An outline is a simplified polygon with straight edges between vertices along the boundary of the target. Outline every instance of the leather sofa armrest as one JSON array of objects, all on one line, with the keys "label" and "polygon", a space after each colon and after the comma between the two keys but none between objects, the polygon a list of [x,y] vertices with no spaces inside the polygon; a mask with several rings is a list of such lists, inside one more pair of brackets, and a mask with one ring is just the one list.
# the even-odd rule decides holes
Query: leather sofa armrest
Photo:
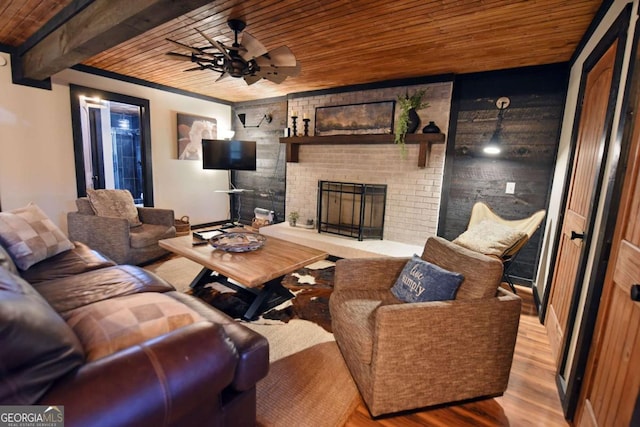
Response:
[{"label": "leather sofa armrest", "polygon": [[174,211],[170,209],[155,208],[147,207],[138,207],[138,215],[141,222],[146,224],[163,225],[168,226],[166,227],[174,226],[175,222]]},{"label": "leather sofa armrest", "polygon": [[226,335],[236,349],[238,356],[238,362],[232,386],[236,391],[245,391],[255,387],[256,383],[267,375],[269,370],[269,343],[266,338],[241,323],[236,321],[217,309],[213,308],[201,300],[190,295],[175,291],[165,294],[183,303],[211,322],[222,326]]},{"label": "leather sofa armrest", "polygon": [[391,288],[400,274],[405,265],[410,258],[382,257],[378,258],[366,258],[344,259],[338,260],[336,263],[334,285],[334,292],[339,292],[343,290],[387,290]]},{"label": "leather sofa armrest", "polygon": [[[181,419],[201,419],[203,424],[220,409],[219,395],[232,381],[238,357],[220,326],[203,321],[184,327],[162,336],[86,364],[54,385],[37,404],[64,405],[66,425],[90,427],[122,425],[177,425]],[[204,413],[200,416],[196,413],[200,411]]]}]

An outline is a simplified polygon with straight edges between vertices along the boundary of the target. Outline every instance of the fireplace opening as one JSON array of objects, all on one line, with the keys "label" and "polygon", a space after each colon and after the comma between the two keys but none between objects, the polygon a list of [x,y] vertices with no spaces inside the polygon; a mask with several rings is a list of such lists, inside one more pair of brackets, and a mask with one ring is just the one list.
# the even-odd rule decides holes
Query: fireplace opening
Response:
[{"label": "fireplace opening", "polygon": [[383,239],[384,220],[386,201],[386,185],[378,184],[371,184],[349,183],[330,181],[318,181],[318,233],[324,232],[356,238],[361,241],[365,239]]}]

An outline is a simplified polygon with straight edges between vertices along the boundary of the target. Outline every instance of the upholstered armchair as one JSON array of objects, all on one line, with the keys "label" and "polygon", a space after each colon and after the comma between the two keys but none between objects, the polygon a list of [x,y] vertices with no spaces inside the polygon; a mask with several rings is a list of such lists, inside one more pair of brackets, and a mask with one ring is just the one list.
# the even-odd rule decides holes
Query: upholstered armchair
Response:
[{"label": "upholstered armchair", "polygon": [[348,367],[372,416],[480,397],[502,395],[507,387],[519,321],[521,301],[518,296],[500,287],[503,266],[499,259],[474,252],[437,237],[427,239],[421,258],[451,272],[461,273],[464,277],[453,300],[405,303],[397,299],[391,290],[408,260],[404,258],[341,259],[336,263],[335,284],[330,300],[330,308],[334,335]]},{"label": "upholstered armchair", "polygon": [[158,246],[158,240],[176,236],[174,210],[143,207],[137,207],[137,215],[141,224],[132,227],[128,218],[96,215],[88,198],[84,197],[76,200],[77,212],[71,212],[67,214],[69,240],[83,242],[119,264],[131,264],[138,265],[158,258],[169,253]]}]

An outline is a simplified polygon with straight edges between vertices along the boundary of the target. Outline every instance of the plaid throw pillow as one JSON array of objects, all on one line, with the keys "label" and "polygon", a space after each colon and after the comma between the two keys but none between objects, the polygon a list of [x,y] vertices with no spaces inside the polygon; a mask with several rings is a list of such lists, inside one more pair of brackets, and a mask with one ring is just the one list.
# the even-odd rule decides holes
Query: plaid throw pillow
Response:
[{"label": "plaid throw pillow", "polygon": [[199,314],[185,305],[162,293],[146,292],[101,301],[72,310],[64,314],[68,324],[75,332],[83,345],[88,361],[96,360],[119,351],[199,321],[204,320]]},{"label": "plaid throw pillow", "polygon": [[9,253],[19,269],[26,270],[33,265],[57,254],[73,248],[73,245],[64,234],[47,216],[37,205],[31,203],[25,207],[8,212],[0,212],[0,242]]}]

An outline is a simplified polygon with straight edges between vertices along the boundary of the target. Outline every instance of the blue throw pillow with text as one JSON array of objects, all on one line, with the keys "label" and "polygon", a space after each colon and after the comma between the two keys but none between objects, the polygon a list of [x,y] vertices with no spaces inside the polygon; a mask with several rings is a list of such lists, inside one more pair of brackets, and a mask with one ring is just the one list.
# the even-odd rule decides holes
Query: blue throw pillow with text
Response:
[{"label": "blue throw pillow with text", "polygon": [[406,264],[391,291],[400,300],[406,302],[415,302],[438,301],[450,300],[454,299],[457,291],[464,278],[463,274],[448,271],[436,265],[423,260],[419,256],[415,255]]}]

